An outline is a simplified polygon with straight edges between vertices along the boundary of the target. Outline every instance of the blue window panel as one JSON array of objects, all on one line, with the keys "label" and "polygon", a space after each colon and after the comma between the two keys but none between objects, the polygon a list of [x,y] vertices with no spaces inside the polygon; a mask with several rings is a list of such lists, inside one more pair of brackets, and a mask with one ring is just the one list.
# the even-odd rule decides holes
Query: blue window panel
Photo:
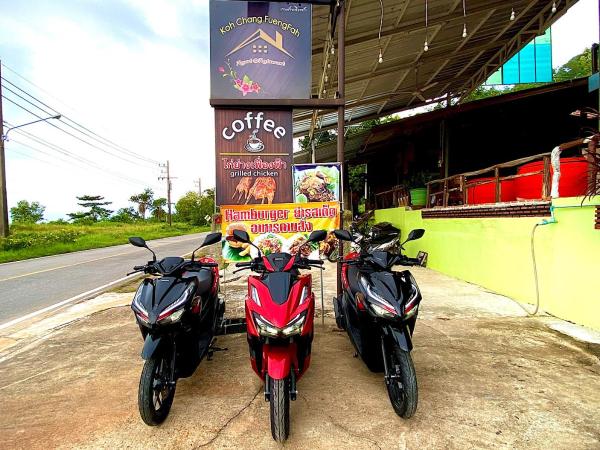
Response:
[{"label": "blue window panel", "polygon": [[523,83],[546,82],[553,82],[552,55],[552,43],[551,30],[549,27],[543,35],[537,37],[512,58],[508,61],[496,72],[489,77],[485,84],[488,85],[495,85],[502,84],[506,85]]},{"label": "blue window panel", "polygon": [[503,69],[503,84],[517,84],[520,82],[519,75],[519,55],[517,54],[504,64]]},{"label": "blue window panel", "polygon": [[536,78],[538,82],[553,82],[552,57],[552,50],[551,29],[549,28],[545,34],[535,39],[536,51]]},{"label": "blue window panel", "polygon": [[519,53],[519,83],[534,83],[536,80],[536,45],[532,42],[525,46]]}]

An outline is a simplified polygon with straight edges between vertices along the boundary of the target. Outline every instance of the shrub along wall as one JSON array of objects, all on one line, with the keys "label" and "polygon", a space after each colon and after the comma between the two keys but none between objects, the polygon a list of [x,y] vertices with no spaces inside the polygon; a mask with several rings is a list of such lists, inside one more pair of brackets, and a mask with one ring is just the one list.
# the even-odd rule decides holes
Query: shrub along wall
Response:
[{"label": "shrub along wall", "polygon": [[535,286],[531,248],[531,238],[534,225],[543,221],[551,222],[537,227],[534,240],[539,283],[541,309],[560,318],[600,330],[600,292],[597,281],[600,274],[600,231],[595,226],[595,205],[600,204],[600,196],[582,203],[582,198],[564,198],[552,200],[552,208],[556,222],[544,212],[537,217],[497,217],[439,218],[423,219],[420,211],[408,211],[403,208],[376,210],[375,221],[388,221],[401,229],[403,238],[413,228],[423,228],[427,231],[422,239],[406,245],[408,256],[415,256],[419,250],[428,252],[428,267],[447,274],[482,286],[523,303],[535,304]]}]

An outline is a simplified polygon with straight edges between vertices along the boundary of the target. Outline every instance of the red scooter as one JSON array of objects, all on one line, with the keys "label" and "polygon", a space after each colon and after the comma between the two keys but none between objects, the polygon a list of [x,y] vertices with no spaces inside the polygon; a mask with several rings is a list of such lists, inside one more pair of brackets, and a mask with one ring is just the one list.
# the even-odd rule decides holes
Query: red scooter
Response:
[{"label": "red scooter", "polygon": [[[258,256],[250,262],[236,263],[240,270],[249,269],[260,274],[248,276],[248,292],[245,302],[247,332],[252,368],[265,383],[265,400],[270,402],[270,416],[272,437],[279,442],[285,441],[289,434],[289,416],[290,400],[295,400],[297,395],[296,384],[308,368],[310,361],[314,321],[314,295],[311,290],[312,278],[310,274],[300,274],[299,269],[321,268],[323,262],[302,257],[303,247],[325,240],[327,232],[319,230],[312,232],[306,242],[299,247],[295,256],[287,253],[273,253],[263,257],[257,246]],[[234,230],[233,235],[234,239],[254,246],[246,232],[241,230]]]}]

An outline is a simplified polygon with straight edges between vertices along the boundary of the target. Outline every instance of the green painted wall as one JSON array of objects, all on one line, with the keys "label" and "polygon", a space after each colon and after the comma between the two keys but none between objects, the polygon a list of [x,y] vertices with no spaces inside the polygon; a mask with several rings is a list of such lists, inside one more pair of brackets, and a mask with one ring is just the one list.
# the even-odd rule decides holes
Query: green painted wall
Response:
[{"label": "green painted wall", "polygon": [[[423,228],[427,231],[422,239],[406,245],[408,256],[415,256],[419,249],[428,252],[428,267],[455,277],[474,283],[524,303],[535,304],[535,289],[531,248],[531,237],[533,226],[544,218],[421,219],[421,211],[408,211],[403,208],[376,210],[375,220],[391,222],[402,230],[403,238],[413,228]],[[562,319],[600,330],[600,230],[594,229],[594,205],[600,204],[600,196],[581,204],[582,198],[557,199],[553,200],[555,223],[537,227],[535,234],[535,248],[538,271],[541,309]]]}]

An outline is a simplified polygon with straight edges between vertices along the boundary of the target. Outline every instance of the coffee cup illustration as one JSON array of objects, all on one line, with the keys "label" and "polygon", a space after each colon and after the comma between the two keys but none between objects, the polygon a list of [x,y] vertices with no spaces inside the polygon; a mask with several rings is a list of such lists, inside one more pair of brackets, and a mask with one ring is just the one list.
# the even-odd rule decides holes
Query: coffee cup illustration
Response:
[{"label": "coffee cup illustration", "polygon": [[256,136],[258,130],[254,129],[256,130],[253,130],[245,145],[245,149],[250,152],[259,152],[263,150],[264,148],[264,144],[261,139]]}]

